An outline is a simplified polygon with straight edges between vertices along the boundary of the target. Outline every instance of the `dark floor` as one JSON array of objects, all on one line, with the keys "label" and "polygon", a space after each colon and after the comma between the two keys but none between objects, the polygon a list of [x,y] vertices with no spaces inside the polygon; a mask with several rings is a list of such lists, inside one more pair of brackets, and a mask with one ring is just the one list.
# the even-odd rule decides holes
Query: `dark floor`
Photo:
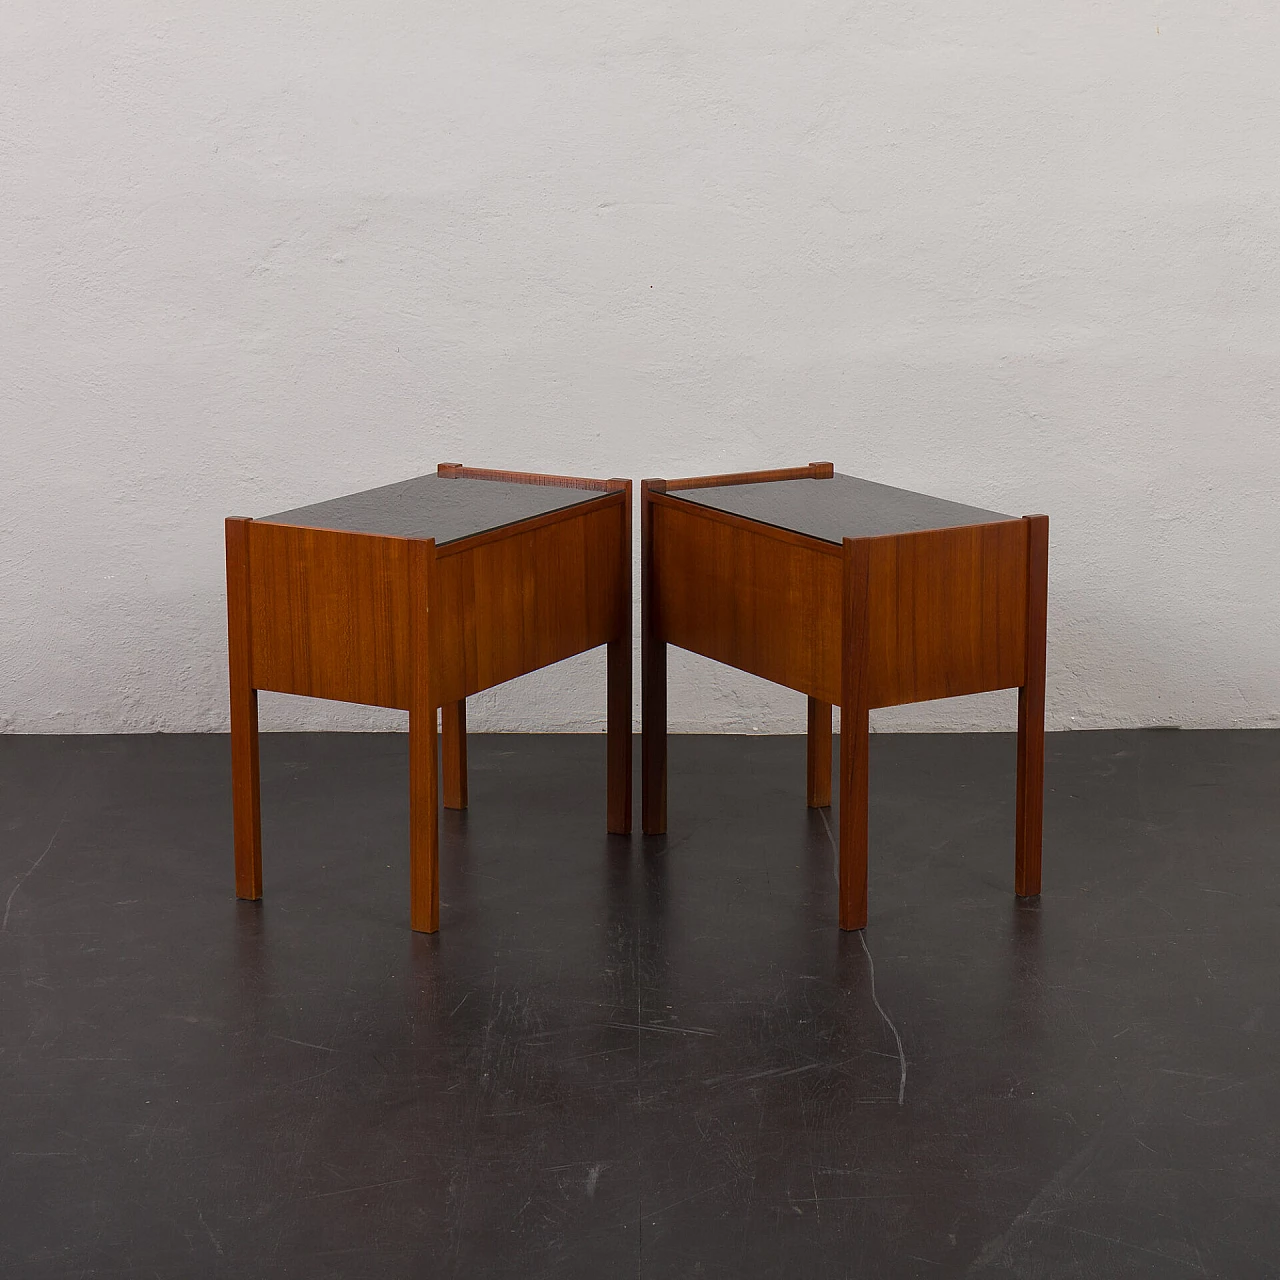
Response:
[{"label": "dark floor", "polygon": [[1012,898],[1013,744],[1007,736],[881,736],[873,742],[871,920],[866,935],[837,932],[831,847],[822,814],[805,811],[802,738],[673,738],[669,839],[628,841],[604,836],[602,738],[473,738],[472,811],[444,821],[441,933],[430,940],[407,931],[406,749],[402,736],[282,735],[263,739],[266,901],[233,901],[226,740],[218,737],[0,738],[0,1275],[8,1276],[563,1277],[1256,1277],[1280,1275],[1280,733],[1127,732],[1050,739],[1044,898],[1021,906]]}]

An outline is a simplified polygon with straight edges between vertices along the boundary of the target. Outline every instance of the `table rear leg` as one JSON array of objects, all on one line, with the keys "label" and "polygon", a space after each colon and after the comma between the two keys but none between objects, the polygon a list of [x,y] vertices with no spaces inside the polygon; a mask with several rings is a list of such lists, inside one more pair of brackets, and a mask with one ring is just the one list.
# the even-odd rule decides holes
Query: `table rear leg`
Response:
[{"label": "table rear leg", "polygon": [[230,518],[225,523],[228,614],[231,753],[232,767],[233,830],[236,897],[253,901],[262,897],[259,746],[257,691],[252,687],[248,542],[249,519]]},{"label": "table rear leg", "polygon": [[645,835],[664,834],[667,828],[667,645],[663,638],[657,608],[656,571],[653,542],[653,508],[649,498],[651,490],[663,483],[645,480],[642,485],[642,828]]},{"label": "table rear leg", "polygon": [[865,928],[868,916],[868,825],[869,689],[867,644],[869,540],[844,539],[843,623],[842,632],[839,845],[839,925],[845,931]]},{"label": "table rear leg", "polygon": [[642,790],[643,832],[647,835],[664,834],[667,828],[667,733],[666,716],[667,646],[663,640],[647,636],[643,645],[642,666]]},{"label": "table rear leg", "polygon": [[859,716],[845,707],[842,711],[840,754],[839,865],[839,925],[843,930],[858,930],[866,927],[868,916],[868,797],[869,724],[865,708]]},{"label": "table rear leg", "polygon": [[623,503],[619,510],[621,536],[618,551],[618,609],[615,638],[608,642],[606,652],[607,696],[607,829],[610,833],[628,835],[632,829],[633,791],[633,615],[632,592],[632,488],[630,480],[616,478],[608,482],[611,490],[623,494]]},{"label": "table rear leg", "polygon": [[443,806],[448,809],[465,810],[468,806],[468,777],[465,698],[442,705],[441,719],[443,794]]},{"label": "table rear leg", "polygon": [[808,701],[807,749],[807,805],[811,808],[825,808],[831,805],[832,753],[832,705],[809,696]]},{"label": "table rear leg", "polygon": [[436,552],[434,540],[411,540],[409,544],[410,648],[411,655],[409,744],[410,822],[410,926],[416,932],[435,933],[439,926],[438,849],[439,839],[439,813],[437,710],[433,689],[430,607],[434,591]]},{"label": "table rear leg", "polygon": [[1040,894],[1044,785],[1044,705],[1045,701],[1048,529],[1047,516],[1026,517],[1028,541],[1027,573],[1026,678],[1019,691],[1016,832],[1015,891],[1018,896],[1034,896]]},{"label": "table rear leg", "polygon": [[629,633],[625,638],[609,642],[606,647],[607,681],[607,831],[616,834],[630,834],[632,823],[632,644]]}]

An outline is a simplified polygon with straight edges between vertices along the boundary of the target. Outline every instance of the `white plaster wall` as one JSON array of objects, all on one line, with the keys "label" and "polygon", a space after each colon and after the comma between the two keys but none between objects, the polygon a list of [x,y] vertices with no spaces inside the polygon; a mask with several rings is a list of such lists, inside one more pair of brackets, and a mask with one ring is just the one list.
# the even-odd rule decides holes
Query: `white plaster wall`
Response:
[{"label": "white plaster wall", "polygon": [[[636,477],[833,460],[840,470],[1016,513],[1052,516],[1049,715],[1052,726],[1280,724],[1280,274],[1280,8],[1271,0],[1071,0],[1050,7],[1003,0],[896,0],[605,4],[546,0],[205,3],[17,0],[0,17],[0,722],[9,731],[215,730],[224,727],[223,515],[258,514],[419,473],[443,461]],[[674,660],[671,721],[678,729],[800,730],[802,699],[697,659]],[[572,729],[600,724],[604,660],[591,655],[476,700],[476,726]],[[880,714],[880,726],[1009,727],[1012,694]],[[395,714],[272,697],[266,726],[398,726]]]}]

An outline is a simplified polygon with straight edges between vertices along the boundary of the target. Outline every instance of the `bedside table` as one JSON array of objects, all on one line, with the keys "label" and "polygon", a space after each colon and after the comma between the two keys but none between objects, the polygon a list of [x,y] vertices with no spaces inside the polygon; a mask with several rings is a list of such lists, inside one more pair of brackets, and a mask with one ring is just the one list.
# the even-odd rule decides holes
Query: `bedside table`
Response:
[{"label": "bedside table", "polygon": [[254,900],[262,895],[257,710],[258,689],[396,708],[409,711],[410,795],[410,922],[415,931],[436,932],[439,921],[438,866],[437,709],[442,711],[444,805],[466,808],[465,697],[602,644],[607,646],[607,824],[609,832],[628,833],[631,820],[631,482],[492,471],[441,463],[437,473],[258,519],[229,518],[226,529],[236,894]]},{"label": "bedside table", "polygon": [[839,921],[841,929],[862,929],[867,923],[867,823],[869,709],[1012,687],[1019,688],[1015,893],[1024,897],[1041,892],[1048,517],[1015,518],[835,473],[829,462],[801,468],[646,482],[642,486],[642,815],[646,835],[666,831],[666,644],[674,644],[808,695],[808,804],[823,808],[831,802],[831,705],[843,709],[839,779]]}]

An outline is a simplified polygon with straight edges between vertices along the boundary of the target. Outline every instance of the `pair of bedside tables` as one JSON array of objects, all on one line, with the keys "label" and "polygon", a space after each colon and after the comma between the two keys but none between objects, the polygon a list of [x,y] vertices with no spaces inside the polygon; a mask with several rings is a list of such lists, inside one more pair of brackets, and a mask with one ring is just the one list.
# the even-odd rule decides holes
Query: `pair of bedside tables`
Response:
[{"label": "pair of bedside tables", "polygon": [[[397,708],[410,712],[410,923],[415,932],[438,930],[438,809],[467,807],[466,697],[602,644],[607,662],[607,823],[610,833],[629,834],[632,814],[632,482],[505,472],[442,463],[435,474],[258,519],[230,518],[226,529],[236,894],[250,900],[262,897],[257,690],[266,690]],[[1046,516],[1014,518],[834,473],[830,462],[790,469],[642,482],[642,828],[650,836],[666,831],[666,649],[671,643],[792,688],[808,697],[807,801],[814,808],[831,804],[832,705],[842,707],[839,773],[839,925],[860,930],[867,922],[868,713],[872,708],[1019,687],[1015,893],[1040,893],[1048,529]]]}]

